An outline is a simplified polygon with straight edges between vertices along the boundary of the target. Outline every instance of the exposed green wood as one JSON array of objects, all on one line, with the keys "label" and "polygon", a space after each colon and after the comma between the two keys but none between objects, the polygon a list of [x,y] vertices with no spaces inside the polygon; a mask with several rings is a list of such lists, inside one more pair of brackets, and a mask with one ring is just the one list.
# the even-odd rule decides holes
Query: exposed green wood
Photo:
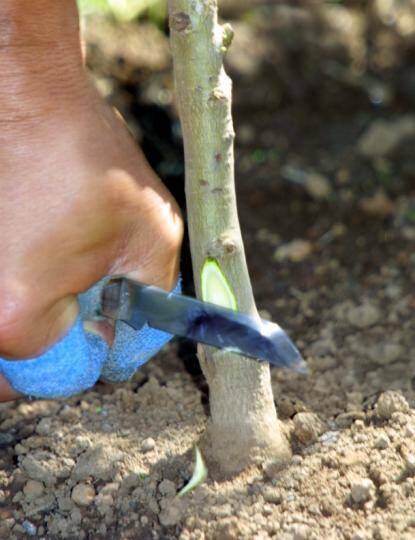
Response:
[{"label": "exposed green wood", "polygon": [[232,309],[236,311],[238,309],[236,299],[231,287],[216,259],[211,258],[207,258],[202,266],[201,275],[201,283],[202,299],[208,302]]}]

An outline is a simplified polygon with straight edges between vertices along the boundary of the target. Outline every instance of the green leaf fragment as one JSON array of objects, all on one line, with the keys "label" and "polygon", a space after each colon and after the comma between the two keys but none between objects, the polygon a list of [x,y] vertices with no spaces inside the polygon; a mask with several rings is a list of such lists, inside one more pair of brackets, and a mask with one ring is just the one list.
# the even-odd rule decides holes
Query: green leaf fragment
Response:
[{"label": "green leaf fragment", "polygon": [[198,486],[204,482],[207,477],[208,471],[199,448],[195,445],[195,462],[194,471],[192,476],[190,480],[182,489],[178,494],[178,497],[181,497],[195,489]]},{"label": "green leaf fragment", "polygon": [[222,306],[236,311],[238,309],[236,298],[229,283],[216,260],[212,258],[207,258],[203,265],[201,273],[201,279],[202,299],[207,302]]}]

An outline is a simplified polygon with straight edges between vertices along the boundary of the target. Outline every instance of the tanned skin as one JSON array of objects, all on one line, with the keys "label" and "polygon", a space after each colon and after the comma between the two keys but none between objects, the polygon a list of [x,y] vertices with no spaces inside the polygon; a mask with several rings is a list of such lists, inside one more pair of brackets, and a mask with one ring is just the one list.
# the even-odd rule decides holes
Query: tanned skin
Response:
[{"label": "tanned skin", "polygon": [[[176,284],[183,229],[181,215],[175,201],[150,167],[128,133],[122,121],[99,96],[84,69],[80,43],[78,14],[75,0],[0,0],[0,343],[0,357],[15,359],[34,357],[53,345],[73,324],[78,314],[77,294],[87,289],[105,275],[121,273],[168,290]],[[0,402],[19,397],[0,376]],[[95,325],[95,330],[112,343],[112,327]]]}]

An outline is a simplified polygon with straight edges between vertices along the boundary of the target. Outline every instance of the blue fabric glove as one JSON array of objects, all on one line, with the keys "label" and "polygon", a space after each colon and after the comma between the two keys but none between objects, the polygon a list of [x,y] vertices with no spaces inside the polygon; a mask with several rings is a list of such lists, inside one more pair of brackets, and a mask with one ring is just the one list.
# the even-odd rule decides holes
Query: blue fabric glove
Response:
[{"label": "blue fabric glove", "polygon": [[[109,382],[118,382],[130,379],[135,371],[159,351],[173,336],[146,326],[137,332],[121,321],[116,322],[114,342],[111,349],[102,338],[84,329],[84,321],[96,318],[101,291],[109,278],[105,278],[83,294],[79,295],[80,314],[75,324],[66,335],[47,352],[36,358],[19,361],[10,361],[0,358],[0,372],[17,392],[31,397],[48,399],[65,398],[91,388],[100,377]],[[173,292],[181,292],[180,280]]]}]

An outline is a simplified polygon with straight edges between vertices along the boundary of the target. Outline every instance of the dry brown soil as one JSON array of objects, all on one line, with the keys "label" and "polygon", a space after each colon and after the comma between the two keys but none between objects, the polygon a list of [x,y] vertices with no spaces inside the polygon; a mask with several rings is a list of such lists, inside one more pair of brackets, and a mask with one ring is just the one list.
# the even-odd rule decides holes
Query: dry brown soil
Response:
[{"label": "dry brown soil", "polygon": [[[249,73],[249,57],[229,59],[236,84],[237,167],[240,213],[252,279],[259,308],[290,331],[311,368],[308,377],[273,369],[272,380],[278,413],[290,433],[294,458],[282,472],[267,462],[224,482],[210,477],[192,493],[180,499],[175,496],[192,474],[193,451],[207,421],[208,399],[204,383],[194,364],[190,373],[178,356],[177,344],[171,344],[128,383],[112,386],[100,384],[85,394],[62,402],[27,401],[0,405],[0,538],[95,539],[266,540],[306,540],[311,539],[386,540],[415,538],[415,253],[414,134],[407,143],[400,136],[392,151],[376,157],[362,156],[360,138],[381,116],[388,121],[410,117],[412,106],[401,90],[383,108],[373,108],[365,89],[341,79],[321,78],[320,93],[304,68],[302,80],[283,67],[283,57],[294,72],[298,67],[283,39],[276,64],[271,41],[257,45],[259,73]],[[134,134],[143,141],[143,132],[136,102],[171,113],[171,78],[166,37],[148,26],[123,28],[118,41],[107,38],[113,31],[103,23],[91,29],[89,58],[101,91],[124,111]],[[170,186],[180,191],[180,153],[170,139],[159,153],[169,156]],[[248,18],[235,14],[242,31],[269,38],[272,32],[256,32],[255,21],[270,21],[270,11],[261,19],[255,8]],[[292,24],[302,37],[310,12],[300,10]],[[144,36],[128,48],[128,34]],[[399,66],[387,81],[392,87],[401,70]],[[152,47],[147,57],[136,43]],[[154,117],[154,132],[159,133],[159,117]],[[310,56],[317,70],[318,55]],[[408,64],[404,78],[415,69]],[[105,39],[115,47],[105,49]]]}]

